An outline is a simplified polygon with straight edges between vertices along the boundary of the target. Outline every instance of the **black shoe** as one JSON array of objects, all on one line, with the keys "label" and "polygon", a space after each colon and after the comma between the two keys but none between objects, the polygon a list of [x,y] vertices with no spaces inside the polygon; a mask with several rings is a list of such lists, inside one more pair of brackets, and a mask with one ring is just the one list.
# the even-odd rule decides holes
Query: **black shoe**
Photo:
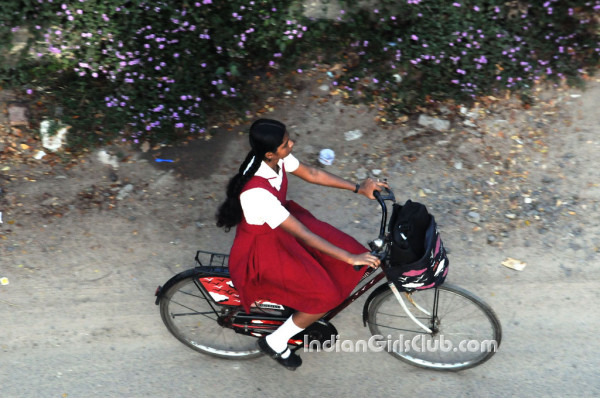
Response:
[{"label": "black shoe", "polygon": [[283,352],[279,353],[275,352],[268,344],[265,337],[261,337],[263,338],[259,338],[257,344],[259,349],[264,353],[274,359],[289,370],[296,370],[302,363],[302,359],[298,355],[291,351],[290,354],[286,359],[281,357],[282,354],[289,350],[287,347]]}]

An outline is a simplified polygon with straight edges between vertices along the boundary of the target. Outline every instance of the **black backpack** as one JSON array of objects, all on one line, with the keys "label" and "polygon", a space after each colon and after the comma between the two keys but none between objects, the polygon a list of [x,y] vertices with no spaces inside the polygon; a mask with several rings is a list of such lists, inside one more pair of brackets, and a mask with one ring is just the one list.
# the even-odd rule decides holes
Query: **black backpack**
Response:
[{"label": "black backpack", "polygon": [[449,261],[436,224],[434,217],[428,213],[424,205],[409,200],[402,206],[395,204],[394,205],[388,228],[392,239],[391,246],[390,260],[382,267],[389,281],[393,282],[400,291],[411,291],[431,288],[443,283],[447,275],[449,267]]},{"label": "black backpack", "polygon": [[407,200],[404,205],[394,204],[388,228],[393,240],[391,251],[391,258],[394,265],[410,264],[422,258],[425,253],[425,234],[431,220],[431,216],[428,212],[425,205]]}]

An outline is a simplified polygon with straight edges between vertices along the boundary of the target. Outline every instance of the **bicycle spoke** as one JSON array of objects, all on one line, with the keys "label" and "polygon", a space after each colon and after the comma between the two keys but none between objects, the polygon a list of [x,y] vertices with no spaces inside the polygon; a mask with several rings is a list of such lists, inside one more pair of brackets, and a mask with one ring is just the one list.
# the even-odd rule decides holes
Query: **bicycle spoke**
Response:
[{"label": "bicycle spoke", "polygon": [[[369,327],[374,335],[383,335],[397,333],[406,344],[387,348],[389,353],[402,360],[417,366],[439,370],[459,370],[478,365],[492,356],[500,342],[501,330],[493,311],[464,290],[444,285],[438,288],[439,297],[436,310],[434,306],[435,289],[413,292],[411,297],[413,301],[411,309],[415,309],[422,314],[415,305],[436,314],[435,323],[431,317],[419,316],[419,320],[431,327],[433,325],[436,333],[429,334],[417,328],[413,320],[408,317],[391,291],[384,291],[374,299],[369,309]],[[487,348],[488,351],[467,350],[464,344],[469,342],[476,347]],[[490,345],[487,341],[495,341]],[[415,348],[413,344],[420,346]]]},{"label": "bicycle spoke", "polygon": [[233,330],[217,323],[218,313],[222,311],[222,315],[226,316],[226,311],[237,311],[236,307],[223,307],[212,302],[206,295],[193,273],[172,285],[160,300],[161,315],[169,331],[179,340],[190,348],[210,355],[227,358],[251,358],[262,354],[257,348],[255,338],[237,333]]}]

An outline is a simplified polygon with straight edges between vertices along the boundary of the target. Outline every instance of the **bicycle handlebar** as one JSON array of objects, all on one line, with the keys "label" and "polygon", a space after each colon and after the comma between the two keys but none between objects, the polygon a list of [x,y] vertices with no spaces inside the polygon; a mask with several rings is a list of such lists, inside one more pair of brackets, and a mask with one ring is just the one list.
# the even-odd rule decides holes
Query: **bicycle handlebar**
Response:
[{"label": "bicycle handlebar", "polygon": [[[387,207],[385,203],[386,200],[390,200],[395,203],[395,197],[393,192],[391,189],[384,187],[383,189],[387,192],[383,196],[380,191],[375,190],[373,193],[374,196],[380,205],[382,210],[382,217],[380,226],[379,239],[384,239],[385,233],[385,229],[387,218]],[[358,265],[353,266],[355,271],[359,271],[362,266]],[[377,253],[374,249],[370,254],[377,256]]]}]

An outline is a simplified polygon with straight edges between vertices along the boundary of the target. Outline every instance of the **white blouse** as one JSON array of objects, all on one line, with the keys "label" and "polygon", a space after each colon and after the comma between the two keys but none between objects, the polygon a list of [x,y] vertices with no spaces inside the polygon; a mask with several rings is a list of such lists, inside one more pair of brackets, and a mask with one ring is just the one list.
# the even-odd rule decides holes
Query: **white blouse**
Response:
[{"label": "white blouse", "polygon": [[[283,206],[275,196],[265,189],[261,188],[253,188],[243,192],[240,196],[240,200],[244,216],[247,223],[253,225],[262,225],[266,223],[273,229],[277,227],[289,216],[289,212]],[[300,163],[291,153],[283,159],[280,159],[278,163],[279,167],[279,173],[277,173],[263,161],[254,176],[265,177],[276,190],[280,191],[283,178],[283,165],[285,168],[286,172],[292,172],[298,169]]]}]

